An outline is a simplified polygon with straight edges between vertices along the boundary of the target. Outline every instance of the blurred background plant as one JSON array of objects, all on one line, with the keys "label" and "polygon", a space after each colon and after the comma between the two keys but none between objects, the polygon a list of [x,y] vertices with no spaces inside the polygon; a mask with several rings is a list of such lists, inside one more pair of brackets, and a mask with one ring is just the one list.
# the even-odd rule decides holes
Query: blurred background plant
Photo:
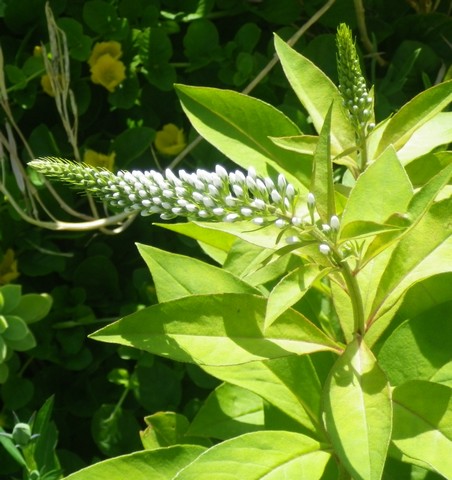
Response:
[{"label": "blurred background plant", "polygon": [[[11,433],[16,423],[13,411],[21,418],[29,418],[34,411],[51,413],[59,434],[57,464],[67,473],[93,461],[141,448],[139,430],[145,428],[141,418],[162,410],[180,411],[190,418],[217,382],[193,366],[183,366],[139,352],[86,340],[88,334],[103,324],[155,302],[153,283],[135,248],[135,241],[194,256],[203,256],[194,242],[152,227],[148,220],[110,211],[62,186],[53,185],[24,166],[28,160],[43,155],[69,158],[110,169],[161,169],[180,166],[187,170],[232,164],[208,143],[200,141],[183,114],[173,88],[174,83],[225,88],[247,92],[279,108],[306,133],[314,133],[309,116],[302,110],[273,55],[273,31],[318,65],[337,84],[335,53],[335,30],[342,21],[349,25],[357,37],[362,71],[377,92],[376,121],[381,120],[425,88],[452,76],[452,23],[450,2],[372,0],[365,2],[346,0],[266,0],[258,1],[236,0],[94,0],[75,2],[64,0],[5,0],[0,3],[0,280],[5,299],[14,293],[19,311],[0,311],[6,321],[0,341],[9,346],[0,366],[2,371],[0,427]],[[0,478],[19,476],[24,464],[0,447]],[[3,338],[13,322],[29,340],[26,348],[19,349]],[[46,402],[54,394],[53,410]],[[31,314],[37,307],[41,315]]]}]

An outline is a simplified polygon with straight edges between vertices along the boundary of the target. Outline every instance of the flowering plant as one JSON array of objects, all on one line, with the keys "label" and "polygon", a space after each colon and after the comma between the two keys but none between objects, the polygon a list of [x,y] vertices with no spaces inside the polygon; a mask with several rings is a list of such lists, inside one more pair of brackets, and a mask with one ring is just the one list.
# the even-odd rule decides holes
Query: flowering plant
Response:
[{"label": "flowering plant", "polygon": [[[121,172],[117,173],[51,158],[36,159],[30,165],[44,174],[67,182],[100,197],[112,208],[145,215],[158,214],[164,221],[181,215],[191,221],[164,226],[194,238],[219,267],[144,245],[138,247],[155,280],[159,303],[132,314],[92,334],[96,340],[130,346],[179,361],[194,363],[224,382],[212,394],[190,424],[169,414],[151,415],[142,438],[146,450],[97,464],[71,475],[67,479],[114,478],[146,472],[176,479],[238,478],[380,479],[385,475],[401,478],[414,472],[430,470],[447,478],[451,473],[451,426],[450,348],[444,339],[451,335],[450,290],[440,298],[430,295],[442,281],[450,284],[452,268],[451,195],[452,155],[441,146],[452,138],[425,132],[443,128],[452,115],[442,111],[452,100],[452,81],[440,83],[417,96],[389,119],[374,123],[372,90],[367,90],[349,29],[341,25],[337,35],[340,88],[308,60],[276,37],[276,49],[288,80],[310,116],[319,136],[305,136],[286,116],[268,104],[234,92],[183,86],[177,87],[184,110],[200,134],[246,171],[228,172],[219,165],[214,172]],[[205,437],[223,441],[207,449]],[[425,324],[432,322],[441,335],[429,332]]]}]

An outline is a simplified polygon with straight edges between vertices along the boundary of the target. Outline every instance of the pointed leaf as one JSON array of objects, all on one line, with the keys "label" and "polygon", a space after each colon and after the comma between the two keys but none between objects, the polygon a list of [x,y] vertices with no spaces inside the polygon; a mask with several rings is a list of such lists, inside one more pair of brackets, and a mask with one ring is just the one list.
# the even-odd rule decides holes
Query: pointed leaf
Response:
[{"label": "pointed leaf", "polygon": [[175,476],[174,480],[212,480],[210,479],[251,480],[266,479],[271,480],[299,478],[300,472],[305,472],[305,476],[311,480],[321,479],[332,454],[321,450],[320,444],[307,436],[298,433],[279,431],[264,431],[251,433],[225,441],[211,448]]},{"label": "pointed leaf", "polygon": [[132,453],[103,461],[82,469],[64,478],[64,480],[122,480],[126,479],[141,480],[172,480],[175,474],[199,456],[205,449],[204,447],[191,445],[184,445],[158,449],[154,450],[146,450]]},{"label": "pointed leaf", "polygon": [[342,229],[349,223],[357,221],[366,221],[378,223],[384,223],[392,215],[396,213],[404,213],[413,194],[411,184],[392,147],[389,147],[384,153],[361,174],[351,192],[341,219]]},{"label": "pointed leaf", "polygon": [[402,148],[398,152],[398,156],[404,165],[421,156],[430,152],[435,148],[441,145],[446,145],[452,142],[452,112],[441,112],[432,118],[415,131],[411,137]]},{"label": "pointed leaf", "polygon": [[259,292],[227,271],[193,258],[158,249],[151,246],[137,244],[138,250],[151,271],[157,292],[159,303],[195,294],[220,293],[250,293],[258,294]]},{"label": "pointed leaf", "polygon": [[306,135],[299,135],[301,136],[281,137],[270,137],[271,140],[277,145],[285,149],[296,152],[306,155],[314,155],[317,146],[318,140],[318,136]]},{"label": "pointed leaf", "polygon": [[284,277],[280,281],[271,291],[268,300],[265,322],[265,328],[269,327],[279,315],[292,306],[301,299],[315,281],[328,274],[328,269],[320,270],[318,266],[314,265],[307,265],[298,268],[290,272]]},{"label": "pointed leaf", "polygon": [[254,431],[262,430],[264,426],[264,412],[263,399],[259,396],[246,389],[233,385],[227,383],[223,383],[212,392],[197,413],[188,430],[188,435],[194,435],[205,436],[223,440]]},{"label": "pointed leaf", "polygon": [[379,364],[385,370],[392,385],[399,385],[407,381],[417,379],[430,380],[440,368],[452,360],[451,340],[452,336],[452,300],[438,305],[423,312],[419,315],[405,321],[392,333],[382,346],[378,355]]},{"label": "pointed leaf", "polygon": [[331,104],[333,102],[331,141],[331,148],[333,156],[338,155],[355,143],[355,133],[342,107],[342,98],[340,92],[331,80],[315,65],[305,57],[295,51],[276,35],[275,37],[275,47],[282,66],[290,84],[301,102],[308,112],[316,130],[320,132]]},{"label": "pointed leaf", "polygon": [[371,480],[381,479],[391,435],[391,427],[392,415],[389,384],[384,373],[380,368],[371,352],[362,340],[355,339],[346,349],[334,366],[325,387],[324,392],[325,423],[335,451],[348,472],[354,479]]},{"label": "pointed leaf", "polygon": [[324,438],[324,433],[320,415],[321,401],[321,385],[315,369],[309,356],[292,356],[283,358],[237,365],[216,367],[212,366],[202,366],[204,370],[215,377],[246,389],[258,395],[305,427],[306,432],[319,438]]},{"label": "pointed leaf", "polygon": [[393,251],[379,282],[372,306],[372,311],[369,316],[369,321],[372,323],[387,310],[402,296],[405,291],[415,283],[436,274],[452,270],[452,224],[450,220],[450,213],[452,209],[452,198],[441,202],[435,203],[416,225],[402,238]]},{"label": "pointed leaf", "polygon": [[433,470],[441,474],[445,478],[449,478],[452,471],[452,388],[436,383],[419,380],[415,380],[404,383],[393,390],[394,418],[394,423],[392,440],[396,447],[406,456],[405,461],[412,459],[415,464],[421,461]]},{"label": "pointed leaf", "polygon": [[332,215],[336,214],[332,164],[331,155],[331,130],[332,126],[331,122],[333,105],[332,103],[326,115],[325,120],[320,133],[318,142],[314,157],[314,168],[311,183],[310,191],[314,194],[316,201],[316,208],[323,223],[328,224]]},{"label": "pointed leaf", "polygon": [[415,132],[428,121],[449,105],[452,100],[452,80],[434,86],[422,92],[407,103],[391,118],[387,124],[377,148],[374,156],[379,156],[388,146],[393,145],[397,150],[401,149]]},{"label": "pointed leaf", "polygon": [[177,85],[176,90],[183,108],[195,129],[211,144],[236,163],[246,169],[252,166],[261,174],[267,176],[283,170],[288,180],[298,188],[308,184],[312,166],[309,156],[304,157],[280,148],[270,140],[268,136],[291,136],[300,134],[298,127],[281,112],[272,106],[262,101],[236,92],[211,88]]},{"label": "pointed leaf", "polygon": [[91,337],[101,341],[130,346],[179,361],[195,363],[202,365],[230,365],[270,358],[277,358],[294,354],[304,354],[316,351],[339,350],[338,346],[313,324],[302,315],[292,310],[287,311],[277,319],[264,335],[263,331],[266,303],[266,298],[244,294],[220,294],[218,295],[199,295],[182,298],[140,310],[92,334]]}]

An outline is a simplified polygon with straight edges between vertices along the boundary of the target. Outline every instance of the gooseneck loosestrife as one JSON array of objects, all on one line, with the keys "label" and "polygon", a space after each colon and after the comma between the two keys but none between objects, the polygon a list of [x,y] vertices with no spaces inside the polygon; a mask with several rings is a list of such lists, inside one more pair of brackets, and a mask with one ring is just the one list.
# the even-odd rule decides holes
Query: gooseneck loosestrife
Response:
[{"label": "gooseneck loosestrife", "polygon": [[[327,223],[321,222],[316,207],[315,193],[309,192],[304,200],[292,185],[282,173],[276,179],[258,176],[253,166],[245,173],[239,170],[229,172],[218,164],[212,173],[200,168],[191,174],[182,169],[176,174],[169,168],[163,174],[154,170],[144,171],[120,171],[116,173],[101,168],[51,157],[45,157],[29,162],[31,167],[48,177],[55,178],[94,195],[112,208],[131,214],[158,215],[164,220],[184,217],[192,221],[231,222],[248,221],[261,228],[273,224],[287,233],[285,242],[294,246],[310,243],[317,243],[319,252],[325,256],[332,267],[340,270],[353,306],[355,321],[355,332],[362,334],[364,330],[364,315],[361,296],[355,276],[346,259],[353,254],[353,247],[346,242],[341,244],[337,243],[340,227],[340,218],[334,214]],[[361,170],[367,165],[366,136],[373,127],[373,101],[368,93],[350,30],[344,24],[338,28],[337,40],[338,54],[339,89],[356,134],[356,147],[361,158]],[[306,215],[298,216],[299,205],[305,200]]]}]

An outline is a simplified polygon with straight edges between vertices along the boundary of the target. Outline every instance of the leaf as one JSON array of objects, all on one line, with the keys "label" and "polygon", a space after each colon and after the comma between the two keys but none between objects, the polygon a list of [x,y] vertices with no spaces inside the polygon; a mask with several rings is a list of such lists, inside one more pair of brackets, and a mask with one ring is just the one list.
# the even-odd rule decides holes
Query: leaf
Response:
[{"label": "leaf", "polygon": [[452,458],[450,454],[452,446],[452,431],[450,427],[452,423],[452,389],[444,385],[420,380],[413,380],[396,387],[393,392],[394,416],[393,436],[392,440],[396,447],[406,456],[403,460],[408,461],[412,459],[416,464],[419,460],[448,479],[452,471]]},{"label": "leaf", "polygon": [[232,293],[251,293],[258,294],[258,291],[227,271],[193,258],[161,250],[151,246],[137,244],[138,250],[151,271],[157,292],[158,299],[160,303],[190,295],[197,294]]},{"label": "leaf", "polygon": [[265,298],[244,294],[218,294],[186,297],[142,309],[90,335],[97,340],[131,346],[175,360],[206,365],[232,365],[263,359],[311,353],[315,351],[338,350],[338,346],[313,324],[298,312],[288,310],[273,323],[264,336],[263,330],[266,302]]},{"label": "leaf", "polygon": [[452,268],[452,224],[450,220],[450,213],[452,209],[452,198],[434,204],[428,213],[424,215],[417,225],[406,234],[395,247],[378,284],[369,317],[369,322],[373,323],[401,297],[409,287],[421,280],[433,275],[448,271]]},{"label": "leaf", "polygon": [[331,130],[332,126],[331,122],[333,105],[332,103],[327,114],[319,136],[317,147],[314,156],[314,168],[311,180],[311,186],[310,191],[314,194],[316,202],[316,208],[323,223],[329,224],[331,217],[336,214],[332,164],[331,157]]},{"label": "leaf", "polygon": [[374,157],[379,156],[388,146],[393,145],[396,150],[401,149],[418,129],[434,117],[442,110],[448,106],[452,100],[452,81],[447,81],[434,86],[422,92],[400,108],[390,120],[387,124],[377,148]]},{"label": "leaf", "polygon": [[40,320],[48,314],[52,305],[52,297],[47,294],[26,294],[21,297],[19,305],[14,310],[14,314],[20,317],[28,324],[30,324]]},{"label": "leaf", "polygon": [[383,224],[392,215],[396,213],[405,213],[407,206],[413,195],[411,184],[397,157],[393,147],[389,147],[386,151],[359,176],[355,185],[351,191],[341,219],[342,231],[348,223],[359,221],[373,222]]},{"label": "leaf", "polygon": [[307,135],[298,135],[300,136],[282,137],[270,137],[271,140],[277,145],[285,149],[296,152],[306,155],[314,155],[317,145],[319,139],[317,136]]},{"label": "leaf", "polygon": [[[388,223],[384,224],[368,221],[361,221],[357,220],[349,223],[342,229],[341,234],[341,240],[363,238],[380,234],[385,233],[391,233],[392,235],[396,233],[401,233],[405,228],[401,225],[392,225]],[[361,263],[361,266],[367,259],[367,255]]]},{"label": "leaf", "polygon": [[322,478],[325,468],[331,457],[330,453],[321,450],[320,444],[307,436],[298,433],[281,431],[265,431],[246,434],[223,442],[209,449],[176,475],[174,480],[206,480],[217,479],[256,480],[264,478],[270,480],[275,480],[287,478],[298,478],[301,472],[306,472],[306,478],[313,480]]},{"label": "leaf", "polygon": [[282,171],[290,182],[298,189],[304,189],[303,185],[308,185],[311,172],[311,162],[308,156],[304,157],[280,148],[270,140],[268,136],[291,136],[301,134],[296,125],[281,112],[263,101],[232,91],[201,87],[194,87],[182,85],[177,85],[176,90],[183,108],[195,129],[211,144],[236,163],[246,169],[253,166],[259,174],[266,176],[273,176]]},{"label": "leaf", "polygon": [[227,383],[223,383],[214,390],[208,397],[196,415],[189,427],[188,431],[188,435],[205,436],[223,440],[253,431],[263,430],[264,424],[264,420],[263,399],[259,396],[246,389],[233,385]]},{"label": "leaf", "polygon": [[140,432],[140,436],[144,447],[149,450],[153,450],[160,447],[165,447],[180,444],[196,444],[196,442],[188,441],[185,436],[189,425],[188,419],[183,415],[172,412],[159,412],[145,417],[145,421],[147,426],[145,430]]},{"label": "leaf", "polygon": [[450,340],[452,336],[452,300],[426,310],[419,315],[404,321],[389,337],[382,346],[378,355],[379,364],[385,371],[392,385],[399,385],[410,380],[430,380],[440,368],[452,360],[452,352],[450,346]]},{"label": "leaf", "polygon": [[328,269],[319,270],[318,265],[306,265],[293,270],[283,277],[280,281],[271,291],[268,300],[265,321],[265,328],[267,328],[285,311],[301,299],[315,281],[328,274]]},{"label": "leaf", "polygon": [[381,479],[391,435],[392,410],[391,405],[389,384],[384,373],[378,365],[374,356],[362,340],[355,339],[347,347],[343,354],[336,362],[325,385],[324,394],[325,425],[333,444],[334,450],[349,473],[355,479],[372,480]]},{"label": "leaf", "polygon": [[246,389],[260,396],[267,402],[280,410],[304,427],[307,434],[323,440],[324,432],[320,414],[321,406],[321,385],[310,356],[292,356],[272,360],[251,362],[246,364],[227,366],[202,366],[204,370],[215,377],[232,384]]},{"label": "leaf", "polygon": [[182,234],[199,241],[211,247],[213,247],[223,252],[228,252],[237,238],[232,234],[211,230],[206,227],[210,224],[199,224],[192,222],[185,222],[183,223],[169,223],[163,224],[159,223],[155,223],[157,226]]},{"label": "leaf", "polygon": [[138,157],[149,148],[155,136],[155,130],[147,127],[134,127],[126,130],[116,137],[112,144],[111,148],[116,154],[116,161],[121,168],[127,168],[130,162]]},{"label": "leaf", "polygon": [[[277,36],[275,36],[275,47],[283,69],[293,89],[301,102],[308,112],[316,130],[320,132],[332,102],[333,102],[331,140],[331,149],[334,156],[338,155],[351,146],[355,144],[355,133],[342,107],[342,98],[340,92],[330,79],[316,66],[308,59],[295,51]],[[271,136],[283,136],[273,132]]]},{"label": "leaf", "polygon": [[82,469],[64,478],[64,480],[123,480],[127,478],[135,480],[172,480],[174,476],[185,466],[189,464],[205,450],[203,446],[185,445],[136,452],[112,458],[95,464]]},{"label": "leaf", "polygon": [[405,165],[420,156],[428,153],[438,146],[442,145],[446,145],[452,142],[452,112],[441,112],[436,115],[417,129],[405,144],[398,152],[398,156],[403,164]]}]

